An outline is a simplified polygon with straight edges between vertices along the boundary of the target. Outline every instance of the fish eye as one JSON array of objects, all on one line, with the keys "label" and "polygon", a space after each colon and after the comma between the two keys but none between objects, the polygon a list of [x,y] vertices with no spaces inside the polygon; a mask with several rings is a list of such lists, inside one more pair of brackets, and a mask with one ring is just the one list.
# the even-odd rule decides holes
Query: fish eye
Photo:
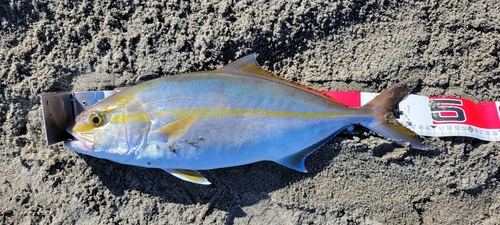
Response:
[{"label": "fish eye", "polygon": [[96,127],[101,125],[103,122],[103,117],[101,113],[100,113],[95,112],[90,115],[89,121],[92,125]]}]

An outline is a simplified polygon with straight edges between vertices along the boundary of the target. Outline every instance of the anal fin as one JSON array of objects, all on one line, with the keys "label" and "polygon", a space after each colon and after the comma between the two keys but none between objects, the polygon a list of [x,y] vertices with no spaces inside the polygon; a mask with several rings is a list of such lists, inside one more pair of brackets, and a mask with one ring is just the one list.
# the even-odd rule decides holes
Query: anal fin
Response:
[{"label": "anal fin", "polygon": [[163,169],[167,172],[176,177],[185,181],[193,182],[193,183],[205,185],[210,185],[211,183],[202,175],[197,171],[195,170],[174,169],[173,169]]},{"label": "anal fin", "polygon": [[283,158],[278,160],[274,161],[279,164],[300,172],[306,173],[308,172],[305,166],[305,159],[321,145],[315,144],[303,150]]},{"label": "anal fin", "polygon": [[326,143],[334,137],[342,130],[346,127],[344,127],[337,130],[331,134],[327,137],[310,146],[305,149],[293,154],[278,160],[274,160],[274,162],[300,172],[306,173],[308,172],[305,166],[305,162],[306,158],[316,150]]}]

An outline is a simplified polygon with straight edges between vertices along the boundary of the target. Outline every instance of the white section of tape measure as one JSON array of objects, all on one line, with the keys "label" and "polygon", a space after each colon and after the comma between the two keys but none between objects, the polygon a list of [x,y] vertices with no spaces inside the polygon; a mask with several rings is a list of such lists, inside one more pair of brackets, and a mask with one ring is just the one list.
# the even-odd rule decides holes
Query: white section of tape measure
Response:
[{"label": "white section of tape measure", "polygon": [[367,103],[377,96],[380,93],[373,93],[361,92],[360,95],[360,100],[361,106],[365,105]]},{"label": "white section of tape measure", "polygon": [[[399,104],[399,109],[402,113],[398,121],[409,129],[418,134],[424,136],[438,137],[457,136],[465,136],[487,141],[500,141],[500,129],[487,129],[469,125],[457,124],[442,124],[436,125],[432,123],[432,115],[428,97],[416,95],[407,95]],[[361,92],[361,105],[364,105],[378,95],[377,93],[371,93]],[[500,115],[500,102],[496,102],[497,108]]]},{"label": "white section of tape measure", "polygon": [[431,111],[429,104],[429,99],[425,96],[411,95],[407,95],[399,104],[399,110],[403,113],[398,120],[406,126],[410,128],[415,127],[416,124],[432,124]]},{"label": "white section of tape measure", "polygon": [[468,125],[454,124],[450,124],[432,125],[434,126],[428,125],[424,125],[420,124],[409,128],[416,133],[423,136],[441,137],[454,136],[460,136],[471,137],[487,141],[500,141],[500,130],[496,129],[491,129],[479,128],[475,126]]}]

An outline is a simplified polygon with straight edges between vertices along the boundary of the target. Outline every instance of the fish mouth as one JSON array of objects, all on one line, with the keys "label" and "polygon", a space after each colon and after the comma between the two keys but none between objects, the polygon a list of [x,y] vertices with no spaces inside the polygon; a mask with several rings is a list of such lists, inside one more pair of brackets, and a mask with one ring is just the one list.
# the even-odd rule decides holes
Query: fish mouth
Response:
[{"label": "fish mouth", "polygon": [[92,148],[85,144],[86,143],[77,139],[72,139],[74,140],[65,140],[64,142],[65,146],[72,150],[79,152],[90,152],[94,151],[94,148]]},{"label": "fish mouth", "polygon": [[95,148],[93,142],[93,137],[91,133],[84,133],[80,134],[73,132],[72,128],[74,127],[75,123],[75,121],[73,121],[66,127],[66,131],[74,137],[74,139],[71,139],[64,141],[65,146],[75,151],[80,152],[90,152],[94,151]]}]

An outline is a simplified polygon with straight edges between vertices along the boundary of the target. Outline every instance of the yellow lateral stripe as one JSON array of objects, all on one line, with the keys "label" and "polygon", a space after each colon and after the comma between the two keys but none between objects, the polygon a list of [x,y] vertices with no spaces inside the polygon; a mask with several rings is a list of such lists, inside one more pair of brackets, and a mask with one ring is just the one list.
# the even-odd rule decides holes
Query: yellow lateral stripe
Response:
[{"label": "yellow lateral stripe", "polygon": [[125,124],[134,123],[146,122],[150,121],[150,119],[147,115],[146,113],[134,113],[130,114],[116,114],[112,115],[111,119],[110,119],[109,123],[127,123]]},{"label": "yellow lateral stripe", "polygon": [[[258,116],[277,117],[300,118],[326,118],[347,117],[352,115],[346,114],[325,113],[313,112],[294,112],[278,111],[259,109],[239,109],[217,108],[200,107],[202,108],[188,109],[182,109],[158,111],[154,112],[154,116],[158,118],[166,117],[183,118],[189,116],[195,116],[200,119],[205,119],[236,116]],[[132,113],[130,114],[120,114],[112,115],[109,123],[133,123],[148,122],[151,120],[146,113]]]},{"label": "yellow lateral stripe", "polygon": [[157,117],[164,117],[169,116],[173,117],[178,118],[184,117],[189,115],[196,116],[201,119],[235,116],[258,116],[279,117],[302,118],[328,118],[343,117],[350,116],[347,114],[323,113],[315,112],[293,112],[279,111],[259,109],[237,109],[221,108],[217,108],[199,107],[201,108],[187,109],[182,109],[158,111],[153,114]]}]

